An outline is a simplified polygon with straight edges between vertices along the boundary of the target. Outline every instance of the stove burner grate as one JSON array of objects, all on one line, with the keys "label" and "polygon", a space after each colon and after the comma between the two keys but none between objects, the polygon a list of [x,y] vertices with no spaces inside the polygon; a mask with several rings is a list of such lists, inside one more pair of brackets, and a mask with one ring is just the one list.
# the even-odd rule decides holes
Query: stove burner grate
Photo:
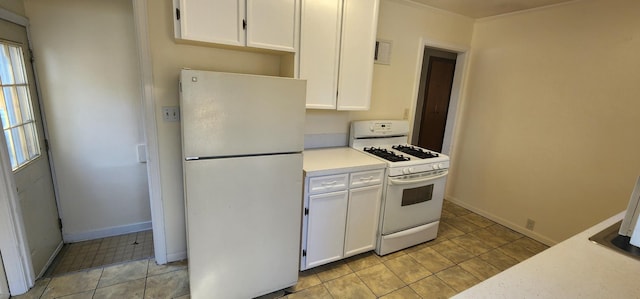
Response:
[{"label": "stove burner grate", "polygon": [[423,159],[434,158],[440,156],[436,153],[430,152],[431,151],[426,151],[420,148],[417,148],[413,146],[396,145],[391,147],[394,149],[403,152],[412,156],[414,156]]},{"label": "stove burner grate", "polygon": [[365,146],[364,151],[393,162],[407,161],[411,159],[407,157],[406,157],[402,155],[398,155],[392,152],[385,149],[379,148],[370,147],[366,147]]}]

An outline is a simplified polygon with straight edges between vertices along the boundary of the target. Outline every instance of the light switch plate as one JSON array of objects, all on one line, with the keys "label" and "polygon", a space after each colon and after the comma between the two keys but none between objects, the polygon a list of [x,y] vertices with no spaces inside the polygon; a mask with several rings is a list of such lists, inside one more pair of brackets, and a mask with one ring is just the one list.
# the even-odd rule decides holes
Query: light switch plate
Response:
[{"label": "light switch plate", "polygon": [[167,122],[176,122],[180,120],[179,115],[179,107],[175,106],[164,106],[166,107],[162,107],[163,116],[163,120]]}]

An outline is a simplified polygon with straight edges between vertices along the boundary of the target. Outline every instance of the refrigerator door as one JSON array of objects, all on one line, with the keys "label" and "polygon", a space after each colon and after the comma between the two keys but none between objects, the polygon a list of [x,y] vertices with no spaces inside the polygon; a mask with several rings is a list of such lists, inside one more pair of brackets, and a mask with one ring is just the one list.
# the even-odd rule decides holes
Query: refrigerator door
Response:
[{"label": "refrigerator door", "polygon": [[295,284],[297,280],[300,242],[303,173],[302,173],[302,154],[260,156],[184,161],[189,269],[191,298],[251,298],[282,289]]},{"label": "refrigerator door", "polygon": [[183,158],[198,157],[214,157],[299,152],[303,151],[306,89],[306,81],[288,78],[226,73],[189,70],[182,70],[180,78],[181,86],[181,94],[180,105],[182,122]]}]

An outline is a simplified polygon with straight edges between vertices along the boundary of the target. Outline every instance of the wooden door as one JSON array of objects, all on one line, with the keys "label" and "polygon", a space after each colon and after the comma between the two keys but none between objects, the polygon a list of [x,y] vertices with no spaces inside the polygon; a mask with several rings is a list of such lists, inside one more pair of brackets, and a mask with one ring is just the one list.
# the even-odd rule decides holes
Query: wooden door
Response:
[{"label": "wooden door", "polygon": [[418,146],[439,152],[441,152],[443,143],[448,110],[452,87],[456,60],[432,56],[429,59],[427,74],[426,86],[424,96],[418,143]]}]

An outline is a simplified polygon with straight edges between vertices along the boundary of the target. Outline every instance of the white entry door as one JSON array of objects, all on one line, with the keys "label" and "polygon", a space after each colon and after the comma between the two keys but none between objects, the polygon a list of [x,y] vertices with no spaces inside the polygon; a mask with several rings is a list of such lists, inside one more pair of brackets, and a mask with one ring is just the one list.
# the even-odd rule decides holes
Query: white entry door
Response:
[{"label": "white entry door", "polygon": [[62,243],[62,237],[58,219],[58,214],[47,150],[45,146],[44,132],[29,49],[26,28],[0,19],[0,84],[2,89],[0,93],[0,114],[7,147],[15,180],[34,272],[38,276],[42,274]]}]

